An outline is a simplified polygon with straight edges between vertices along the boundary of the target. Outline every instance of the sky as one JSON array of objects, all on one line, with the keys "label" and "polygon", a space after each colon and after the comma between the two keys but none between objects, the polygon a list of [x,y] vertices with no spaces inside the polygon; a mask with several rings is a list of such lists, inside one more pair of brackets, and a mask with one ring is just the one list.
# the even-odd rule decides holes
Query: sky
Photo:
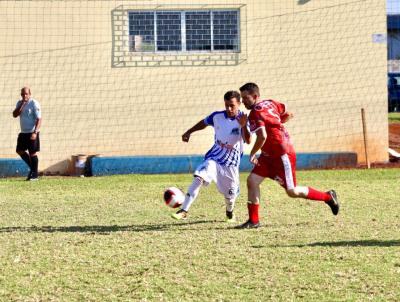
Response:
[{"label": "sky", "polygon": [[390,14],[400,14],[400,0],[387,0],[387,13]]}]

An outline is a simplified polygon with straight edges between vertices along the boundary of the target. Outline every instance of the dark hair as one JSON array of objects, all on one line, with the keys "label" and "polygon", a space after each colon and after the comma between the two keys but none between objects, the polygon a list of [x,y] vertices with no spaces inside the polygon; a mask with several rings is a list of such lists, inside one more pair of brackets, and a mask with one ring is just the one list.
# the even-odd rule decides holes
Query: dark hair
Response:
[{"label": "dark hair", "polygon": [[258,85],[254,83],[249,82],[240,87],[239,89],[241,92],[245,91],[251,94],[255,94],[259,96],[260,94]]},{"label": "dark hair", "polygon": [[233,91],[229,91],[224,94],[224,100],[231,100],[232,98],[236,98],[240,103],[240,96],[239,92],[235,91],[231,90]]}]

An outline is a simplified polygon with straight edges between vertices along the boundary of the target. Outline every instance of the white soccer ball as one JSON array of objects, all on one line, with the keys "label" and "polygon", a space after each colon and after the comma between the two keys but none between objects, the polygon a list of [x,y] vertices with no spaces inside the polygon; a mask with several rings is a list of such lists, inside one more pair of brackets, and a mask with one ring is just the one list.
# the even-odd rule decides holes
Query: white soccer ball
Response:
[{"label": "white soccer ball", "polygon": [[170,187],[166,189],[164,193],[164,200],[167,206],[174,208],[180,207],[183,203],[185,198],[185,194],[178,188],[174,187]]}]

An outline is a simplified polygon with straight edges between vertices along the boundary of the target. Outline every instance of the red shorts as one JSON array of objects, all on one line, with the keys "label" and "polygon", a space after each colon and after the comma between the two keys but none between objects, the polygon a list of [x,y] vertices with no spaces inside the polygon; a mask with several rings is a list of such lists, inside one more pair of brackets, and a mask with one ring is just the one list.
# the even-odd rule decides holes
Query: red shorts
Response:
[{"label": "red shorts", "polygon": [[285,154],[280,157],[272,157],[261,154],[258,160],[258,165],[254,167],[251,172],[258,175],[262,177],[267,177],[276,181],[282,186],[286,189],[293,189],[296,185],[296,155],[294,152],[289,154]]}]

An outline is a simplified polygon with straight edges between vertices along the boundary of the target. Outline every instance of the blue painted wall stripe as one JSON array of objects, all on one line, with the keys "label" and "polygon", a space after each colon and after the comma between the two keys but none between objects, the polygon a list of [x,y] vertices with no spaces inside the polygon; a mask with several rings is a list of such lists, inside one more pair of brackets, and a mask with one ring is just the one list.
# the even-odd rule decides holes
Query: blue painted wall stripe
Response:
[{"label": "blue painted wall stripe", "polygon": [[[155,156],[127,156],[125,157],[95,157],[91,159],[91,171],[94,176],[121,174],[143,174],[184,173],[192,173],[198,165],[203,161],[203,156],[165,156],[161,157]],[[322,152],[320,153],[301,153],[297,154],[297,169],[316,169],[325,168],[348,167],[356,167],[357,163],[357,154],[350,152],[330,153],[332,152]],[[245,155],[242,159],[240,167],[240,171],[249,171],[253,168],[249,161],[249,156]]]},{"label": "blue painted wall stripe", "polygon": [[29,173],[29,169],[28,167],[22,159],[0,159],[0,177],[21,176],[25,176]]},{"label": "blue painted wall stripe", "polygon": [[[91,169],[91,174],[95,176],[122,174],[155,174],[192,173],[203,160],[203,156],[194,155],[192,156],[129,156],[107,157],[92,157],[89,166]],[[297,169],[314,169],[344,167],[356,167],[357,163],[357,154],[352,152],[321,152],[317,153],[297,153]],[[30,170],[21,159],[0,159],[0,177],[21,176],[26,176]],[[252,165],[250,164],[248,155],[244,155],[241,162],[240,171],[247,172],[252,169]]]}]

